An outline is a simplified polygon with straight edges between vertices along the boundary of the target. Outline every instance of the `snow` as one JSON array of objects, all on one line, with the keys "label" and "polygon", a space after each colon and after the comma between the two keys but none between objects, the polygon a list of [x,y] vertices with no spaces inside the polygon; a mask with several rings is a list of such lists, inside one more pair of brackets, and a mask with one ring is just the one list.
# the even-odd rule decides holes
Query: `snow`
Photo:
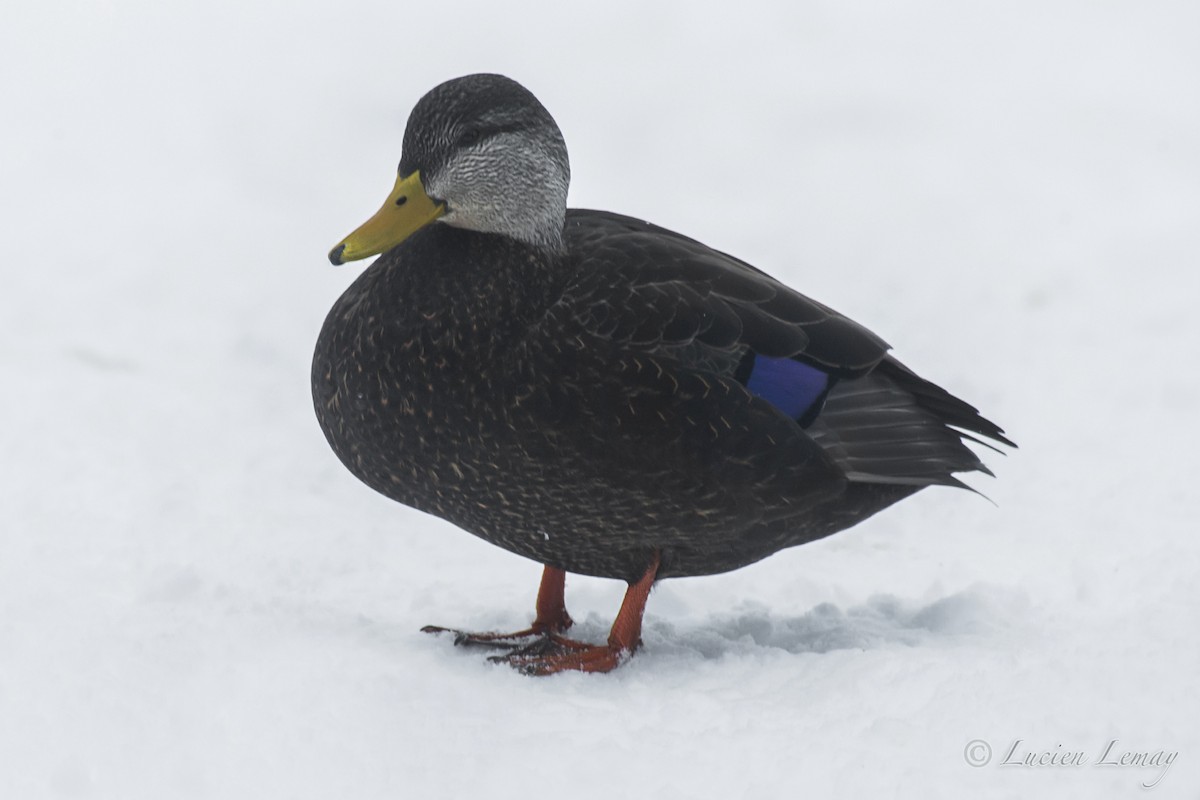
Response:
[{"label": "snow", "polygon": [[[0,189],[4,266],[0,299],[0,798],[649,797],[1200,797],[1200,625],[1194,454],[1200,446],[1196,266],[1200,251],[1199,6],[1188,2],[800,3],[763,4],[479,4],[67,1],[7,8],[0,36]],[[981,407],[1022,445],[1010,457],[987,456],[999,478],[972,481],[994,504],[965,492],[931,489],[852,530],[728,575],[661,583],[650,599],[644,650],[613,675],[530,679],[418,631],[424,623],[513,630],[529,621],[540,567],[371,493],[336,463],[312,417],[307,364],[322,317],[358,267],[329,268],[324,253],[377,206],[391,183],[406,113],[421,93],[447,77],[483,70],[508,73],[535,91],[560,122],[573,155],[572,204],[637,214],[743,257],[883,334],[910,366]],[[624,586],[572,575],[566,597],[582,637],[602,640]],[[1114,752],[1177,753],[1169,768],[1096,765],[1114,738]],[[1000,766],[1012,755],[1085,751],[1086,766]],[[991,746],[991,763],[970,767],[978,739]]]}]

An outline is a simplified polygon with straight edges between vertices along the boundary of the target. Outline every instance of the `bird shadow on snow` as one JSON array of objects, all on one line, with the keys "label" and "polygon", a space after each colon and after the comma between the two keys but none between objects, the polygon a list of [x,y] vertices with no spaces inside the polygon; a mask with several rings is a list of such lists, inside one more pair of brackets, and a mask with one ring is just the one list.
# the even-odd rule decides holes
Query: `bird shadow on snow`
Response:
[{"label": "bird shadow on snow", "polygon": [[[1008,589],[980,584],[929,602],[907,600],[891,595],[874,595],[862,604],[844,608],[825,602],[798,616],[779,616],[766,607],[748,604],[738,612],[698,617],[683,623],[652,615],[646,618],[642,634],[645,648],[637,660],[644,665],[657,660],[716,660],[728,657],[756,657],[773,654],[820,654],[840,650],[870,650],[899,646],[927,646],[951,644],[966,639],[977,641],[1002,634],[1027,615],[1029,600],[1024,594]],[[403,649],[417,637],[426,638],[408,625],[387,624],[361,615],[315,614],[300,614],[311,627],[346,635],[373,648]],[[598,643],[605,641],[611,621],[591,613],[570,630],[572,638]],[[440,657],[464,656],[464,651],[451,645],[448,637],[427,640],[429,651],[441,651]],[[481,652],[469,647],[466,652],[475,658]]]},{"label": "bird shadow on snow", "polygon": [[752,607],[730,615],[715,615],[698,625],[685,628],[661,619],[648,619],[643,639],[655,655],[674,657],[691,655],[711,659],[769,651],[818,654],[841,649],[873,649],[897,645],[919,646],[964,637],[987,637],[1008,629],[1027,605],[1027,598],[1009,590],[979,585],[924,604],[888,595],[875,595],[864,604],[843,609],[831,603],[821,603],[798,617],[779,617],[764,607]]}]

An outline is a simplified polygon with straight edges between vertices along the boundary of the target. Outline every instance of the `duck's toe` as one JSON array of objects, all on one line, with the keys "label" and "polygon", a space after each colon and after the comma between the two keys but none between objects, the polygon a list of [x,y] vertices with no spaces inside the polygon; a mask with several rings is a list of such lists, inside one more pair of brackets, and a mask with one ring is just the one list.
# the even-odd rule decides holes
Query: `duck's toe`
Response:
[{"label": "duck's toe", "polygon": [[[452,634],[455,646],[474,647],[483,647],[497,649],[512,649],[520,651],[539,646],[542,640],[563,638],[557,636],[557,631],[551,631],[536,623],[529,628],[513,632],[472,632],[432,625],[422,627],[422,632],[434,634]],[[535,640],[529,643],[529,639]]]},{"label": "duck's toe", "polygon": [[571,671],[594,673],[608,672],[616,668],[633,654],[630,648],[614,644],[592,645],[556,636],[547,636],[528,646],[500,656],[493,656],[488,659],[495,663],[504,663],[527,675],[542,676]]}]

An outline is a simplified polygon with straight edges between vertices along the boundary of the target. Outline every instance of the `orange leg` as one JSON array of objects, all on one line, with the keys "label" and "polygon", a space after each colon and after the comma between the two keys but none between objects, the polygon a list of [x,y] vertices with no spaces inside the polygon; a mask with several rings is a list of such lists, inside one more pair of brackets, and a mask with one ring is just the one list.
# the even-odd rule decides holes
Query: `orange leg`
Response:
[{"label": "orange leg", "polygon": [[565,604],[565,571],[551,566],[545,566],[536,601],[536,615],[530,629],[535,633],[559,634],[570,628],[573,622],[567,611]]},{"label": "orange leg", "polygon": [[565,571],[551,566],[545,566],[536,601],[536,616],[529,628],[511,633],[472,633],[431,625],[421,628],[424,633],[454,633],[456,645],[476,645],[515,648],[520,640],[535,637],[559,639],[564,643],[572,641],[558,636],[573,624],[565,606]]},{"label": "orange leg", "polygon": [[645,606],[660,565],[660,554],[655,552],[653,559],[642,577],[636,582],[630,584],[605,645],[587,645],[550,634],[545,640],[505,655],[492,657],[492,661],[507,663],[523,672],[533,675],[548,675],[564,671],[607,672],[617,667],[633,653],[641,643],[641,628]]}]

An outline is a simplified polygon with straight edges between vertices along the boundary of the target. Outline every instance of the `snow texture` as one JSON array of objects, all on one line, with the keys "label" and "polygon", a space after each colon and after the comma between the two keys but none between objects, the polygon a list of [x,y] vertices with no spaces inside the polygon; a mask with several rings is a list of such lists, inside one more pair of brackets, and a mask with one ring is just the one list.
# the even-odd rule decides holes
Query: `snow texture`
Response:
[{"label": "snow texture", "polygon": [[[1200,570],[1195,483],[1200,393],[1197,265],[1200,261],[1200,5],[1189,1],[1014,0],[1006,3],[490,3],[67,1],[11,4],[0,27],[0,194],[4,264],[0,288],[0,798],[906,797],[1200,798]],[[474,71],[500,71],[525,83],[558,118],[573,157],[572,205],[636,214],[745,259],[884,335],[905,363],[980,407],[1022,446],[1008,457],[986,456],[999,477],[971,479],[995,504],[966,492],[932,488],[852,530],[724,576],[664,582],[650,598],[644,650],[615,674],[530,679],[418,630],[425,623],[512,630],[529,621],[540,567],[369,492],[336,463],[313,419],[308,382],[310,351],[325,313],[359,267],[330,268],[325,252],[376,208],[392,182],[404,121],[415,99],[441,80]],[[571,576],[566,595],[581,636],[601,640],[624,591],[618,583]],[[1119,753],[1177,753],[1169,768],[1097,765],[1111,739]],[[1015,741],[1014,759],[1084,750],[1085,766],[1001,766]]]}]

